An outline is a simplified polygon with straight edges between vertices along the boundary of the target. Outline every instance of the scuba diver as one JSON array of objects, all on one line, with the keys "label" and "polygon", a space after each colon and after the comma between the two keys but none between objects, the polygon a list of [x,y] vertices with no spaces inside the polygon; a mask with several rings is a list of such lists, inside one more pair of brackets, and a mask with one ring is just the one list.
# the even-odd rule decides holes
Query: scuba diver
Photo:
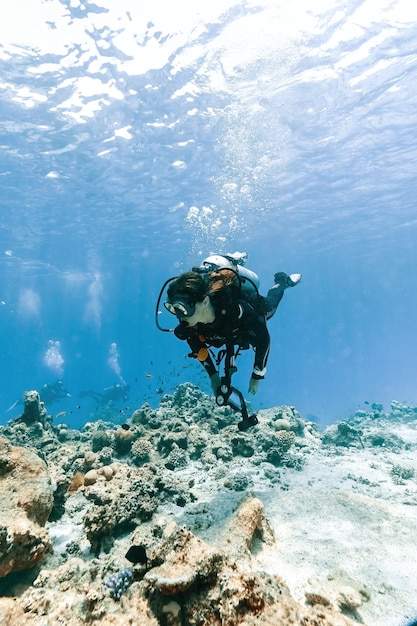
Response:
[{"label": "scuba diver", "polygon": [[57,380],[54,384],[47,383],[42,386],[39,391],[41,401],[48,405],[52,404],[52,403],[67,397],[71,397],[71,395],[65,387],[62,380]]},{"label": "scuba diver", "polygon": [[[162,288],[157,305],[156,323],[160,330],[172,330],[160,327],[158,320],[158,308],[164,290],[167,286],[167,299],[164,303],[165,308],[177,317],[179,323],[173,331],[179,339],[186,340],[191,349],[189,356],[199,360],[210,378],[211,385],[218,405],[227,404],[242,413],[244,419],[238,425],[240,430],[245,430],[258,422],[256,416],[249,417],[243,395],[231,385],[231,375],[236,372],[236,358],[240,351],[252,346],[255,351],[253,370],[249,382],[248,393],[257,394],[259,382],[265,377],[270,345],[270,338],[267,322],[275,313],[286,289],[297,285],[301,279],[301,274],[275,273],[274,282],[266,297],[258,294],[259,279],[257,275],[243,266],[248,255],[237,252],[232,254],[208,256],[200,266],[167,281]],[[219,373],[219,364],[225,357],[225,373],[222,378]],[[222,348],[219,352],[214,362],[212,348]],[[239,404],[233,398],[233,394],[238,396]]]},{"label": "scuba diver", "polygon": [[[71,395],[65,387],[63,381],[59,379],[54,383],[45,383],[39,390],[40,400],[45,404],[43,405],[49,406],[55,402],[71,396]],[[4,413],[5,414],[9,412],[13,409],[20,404],[24,404],[22,399],[19,399],[13,403]]]},{"label": "scuba diver", "polygon": [[80,397],[90,397],[94,399],[98,404],[105,404],[111,402],[116,402],[120,400],[126,401],[128,398],[130,390],[130,385],[118,383],[110,387],[105,388],[100,392],[92,390],[88,390],[82,391],[77,395]]}]

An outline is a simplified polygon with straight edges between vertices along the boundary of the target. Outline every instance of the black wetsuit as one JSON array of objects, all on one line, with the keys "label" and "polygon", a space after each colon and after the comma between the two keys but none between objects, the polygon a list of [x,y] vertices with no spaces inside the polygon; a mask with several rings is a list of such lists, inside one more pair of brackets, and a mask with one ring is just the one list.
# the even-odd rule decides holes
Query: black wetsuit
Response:
[{"label": "black wetsuit", "polygon": [[65,387],[62,381],[58,380],[57,382],[52,384],[48,383],[44,384],[41,388],[39,392],[41,401],[48,405],[59,400],[67,397],[71,397],[71,395]]},{"label": "black wetsuit", "polygon": [[[267,297],[257,295],[244,299],[226,289],[209,296],[215,312],[215,319],[213,323],[204,324],[199,322],[191,328],[186,321],[181,322],[175,329],[175,335],[180,339],[187,341],[192,351],[192,356],[198,357],[199,350],[212,346],[218,348],[224,345],[240,346],[242,349],[251,346],[255,349],[254,367],[252,377],[259,379],[264,378],[270,347],[270,337],[266,322],[273,316],[283,296],[284,288],[280,286],[275,286],[269,290]],[[215,374],[217,370],[209,353],[206,358],[200,361],[210,377]]]}]

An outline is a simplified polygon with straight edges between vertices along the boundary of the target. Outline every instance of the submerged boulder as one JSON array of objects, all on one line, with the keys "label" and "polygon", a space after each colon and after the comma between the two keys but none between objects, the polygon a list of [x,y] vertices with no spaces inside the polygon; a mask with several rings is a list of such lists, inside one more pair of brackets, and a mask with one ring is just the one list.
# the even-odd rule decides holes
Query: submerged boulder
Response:
[{"label": "submerged boulder", "polygon": [[35,453],[25,448],[14,446],[6,439],[0,439],[0,578],[10,573],[30,568],[42,560],[51,548],[51,543],[44,526],[53,507],[53,490],[46,465]]}]

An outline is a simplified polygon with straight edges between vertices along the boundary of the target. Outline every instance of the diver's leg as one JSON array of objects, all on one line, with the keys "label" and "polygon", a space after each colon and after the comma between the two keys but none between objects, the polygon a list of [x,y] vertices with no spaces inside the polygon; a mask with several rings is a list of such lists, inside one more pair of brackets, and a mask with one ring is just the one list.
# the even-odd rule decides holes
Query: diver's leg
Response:
[{"label": "diver's leg", "polygon": [[266,301],[265,314],[267,321],[274,315],[283,296],[285,289],[296,286],[301,280],[301,274],[294,274],[288,275],[282,272],[274,274],[274,284],[269,291],[265,299]]}]

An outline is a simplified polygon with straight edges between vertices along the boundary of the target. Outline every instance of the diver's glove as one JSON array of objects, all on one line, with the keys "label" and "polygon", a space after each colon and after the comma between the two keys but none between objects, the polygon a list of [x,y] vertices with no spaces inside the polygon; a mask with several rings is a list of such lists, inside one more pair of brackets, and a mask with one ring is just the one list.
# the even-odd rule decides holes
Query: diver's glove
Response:
[{"label": "diver's glove", "polygon": [[213,392],[215,396],[217,396],[218,390],[221,384],[221,380],[219,375],[217,372],[210,377],[210,381]]},{"label": "diver's glove", "polygon": [[262,370],[255,366],[251,377],[249,383],[248,393],[254,395],[258,392],[259,382],[259,380],[263,379],[266,373],[266,368],[265,366]]},{"label": "diver's glove", "polygon": [[259,382],[260,379],[258,378],[254,378],[252,375],[249,382],[248,393],[254,395],[258,392]]}]

